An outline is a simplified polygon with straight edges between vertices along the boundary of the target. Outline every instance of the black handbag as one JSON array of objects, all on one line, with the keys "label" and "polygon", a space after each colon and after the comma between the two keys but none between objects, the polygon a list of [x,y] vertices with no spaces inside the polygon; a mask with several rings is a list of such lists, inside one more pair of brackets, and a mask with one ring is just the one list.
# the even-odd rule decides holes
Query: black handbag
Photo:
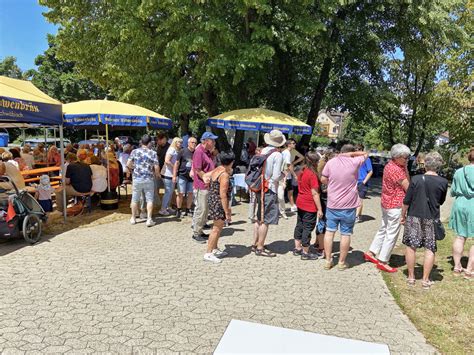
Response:
[{"label": "black handbag", "polygon": [[[440,220],[439,218],[434,218],[434,227],[435,239],[438,240],[442,240],[445,238],[446,234],[444,226]],[[423,175],[422,177],[426,200],[428,205],[428,207],[433,217],[433,209],[431,208],[431,204],[427,193],[426,186],[425,176]]]}]

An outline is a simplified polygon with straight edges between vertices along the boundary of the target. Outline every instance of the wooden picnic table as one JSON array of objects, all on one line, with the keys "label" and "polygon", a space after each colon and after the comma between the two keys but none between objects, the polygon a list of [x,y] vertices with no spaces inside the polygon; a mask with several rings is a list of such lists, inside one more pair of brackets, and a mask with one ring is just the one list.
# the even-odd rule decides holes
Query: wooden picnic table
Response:
[{"label": "wooden picnic table", "polygon": [[48,167],[52,164],[51,163],[42,161],[37,161],[39,162],[34,162],[34,166],[43,167]]},{"label": "wooden picnic table", "polygon": [[60,171],[62,167],[58,167],[54,166],[55,167],[49,167],[34,169],[28,170],[24,170],[20,172],[22,176],[38,175],[47,174],[53,172]]},{"label": "wooden picnic table", "polygon": [[[40,176],[44,174],[49,174],[53,172],[57,172],[61,170],[61,168],[59,167],[47,167],[45,168],[41,168],[21,171],[20,173],[24,178],[25,183],[32,183],[39,182],[40,180]],[[51,181],[51,185],[54,186],[60,185],[59,184],[62,178],[61,176],[52,176],[50,177]]]}]

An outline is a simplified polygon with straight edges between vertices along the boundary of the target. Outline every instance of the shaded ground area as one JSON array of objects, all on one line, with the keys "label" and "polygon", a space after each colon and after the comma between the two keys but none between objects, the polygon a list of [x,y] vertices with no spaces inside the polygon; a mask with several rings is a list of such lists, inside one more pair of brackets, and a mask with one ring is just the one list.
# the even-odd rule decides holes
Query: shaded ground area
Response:
[{"label": "shaded ground area", "polygon": [[380,213],[378,197],[372,196],[366,203],[365,214],[371,217],[356,226],[352,255],[348,261],[354,266],[343,273],[335,269],[326,272],[321,261],[303,261],[291,254],[295,216],[270,229],[268,245],[280,254],[275,258],[268,259],[250,254],[252,226],[246,221],[246,204],[234,208],[234,224],[225,230],[219,245],[231,254],[219,266],[202,261],[205,246],[191,241],[190,219],[157,218],[159,225],[148,229],[142,222],[132,227],[128,222],[129,215],[116,214],[112,223],[95,222],[94,226],[69,230],[35,246],[26,246],[4,253],[11,245],[0,245],[0,351],[50,351],[78,353],[103,351],[126,353],[134,351],[212,353],[231,318],[272,325],[388,344],[392,352],[434,352],[396,304],[378,271],[370,264],[363,263],[362,253],[368,246],[379,224]]}]

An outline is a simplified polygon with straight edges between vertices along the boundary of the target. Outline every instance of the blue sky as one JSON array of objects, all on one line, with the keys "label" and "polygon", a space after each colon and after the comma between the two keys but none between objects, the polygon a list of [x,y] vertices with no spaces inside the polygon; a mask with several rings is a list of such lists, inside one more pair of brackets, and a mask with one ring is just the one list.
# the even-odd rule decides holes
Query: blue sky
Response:
[{"label": "blue sky", "polygon": [[17,59],[17,63],[22,70],[27,70],[35,67],[34,62],[36,56],[43,53],[47,48],[47,33],[55,34],[57,31],[57,27],[48,23],[41,13],[48,10],[39,5],[37,0],[0,0],[0,60],[7,56],[15,56]]}]

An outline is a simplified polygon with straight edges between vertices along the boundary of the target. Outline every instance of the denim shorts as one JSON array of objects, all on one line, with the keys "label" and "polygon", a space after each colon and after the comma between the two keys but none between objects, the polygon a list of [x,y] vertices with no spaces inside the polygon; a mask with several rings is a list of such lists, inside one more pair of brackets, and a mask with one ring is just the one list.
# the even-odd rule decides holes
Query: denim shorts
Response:
[{"label": "denim shorts", "polygon": [[353,228],[355,223],[356,215],[356,208],[346,209],[334,209],[326,208],[326,230],[330,232],[334,232],[338,230],[339,226],[341,235],[351,235],[353,232]]},{"label": "denim shorts", "polygon": [[184,194],[193,192],[193,183],[192,179],[190,182],[187,178],[183,177],[178,177],[178,192]]},{"label": "denim shorts", "polygon": [[139,182],[138,182],[134,180],[132,184],[132,203],[137,203],[139,202],[143,192],[145,196],[145,198],[147,203],[153,203],[154,201],[155,189],[155,184],[154,180]]}]

